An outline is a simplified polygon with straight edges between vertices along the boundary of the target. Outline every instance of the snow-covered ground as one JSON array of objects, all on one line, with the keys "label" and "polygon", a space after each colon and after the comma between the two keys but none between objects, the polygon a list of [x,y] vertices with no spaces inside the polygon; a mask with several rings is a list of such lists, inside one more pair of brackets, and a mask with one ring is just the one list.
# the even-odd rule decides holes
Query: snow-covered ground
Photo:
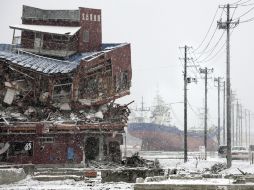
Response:
[{"label": "snow-covered ground", "polygon": [[116,183],[100,183],[99,181],[91,182],[69,180],[55,181],[44,182],[31,179],[31,176],[28,176],[26,179],[21,181],[17,183],[6,185],[1,185],[0,188],[2,190],[112,190],[124,190],[133,189],[134,184],[126,183],[122,182]]},{"label": "snow-covered ground", "polygon": [[[100,183],[100,176],[91,182],[87,181],[77,181],[71,180],[53,181],[45,182],[34,180],[29,175],[27,178],[16,183],[11,184],[7,185],[0,185],[0,190],[40,190],[44,189],[69,190],[77,190],[81,189],[92,190],[116,190],[133,189],[134,184],[126,183],[122,182],[116,183]],[[188,172],[192,173],[205,171],[207,168],[211,168],[214,164],[219,163],[226,163],[226,158],[220,158],[216,155],[210,155],[207,160],[195,159],[191,159],[185,164],[182,159],[172,159],[172,155],[177,157],[180,153],[169,153],[153,152],[151,153],[141,153],[140,155],[145,158],[151,159],[153,160],[157,158],[160,162],[162,168],[167,169],[171,169],[176,168],[184,172],[188,173]],[[222,175],[233,174],[242,174],[238,169],[238,167],[241,171],[249,173],[254,174],[254,165],[251,165],[249,161],[232,160],[232,167],[221,172]],[[232,183],[227,179],[209,179],[205,181],[203,180],[195,181],[201,183],[208,183],[219,184]],[[175,183],[177,181],[171,180],[167,183]],[[181,182],[187,183],[192,183],[186,179],[186,182],[184,180]]]}]

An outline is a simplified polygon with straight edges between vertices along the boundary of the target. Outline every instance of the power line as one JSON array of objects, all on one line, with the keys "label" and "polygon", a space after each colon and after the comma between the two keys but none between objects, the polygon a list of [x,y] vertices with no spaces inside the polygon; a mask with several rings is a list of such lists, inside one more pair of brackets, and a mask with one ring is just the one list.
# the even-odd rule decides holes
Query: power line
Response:
[{"label": "power line", "polygon": [[[197,79],[197,75],[196,72],[191,69],[188,70],[191,71],[191,72]],[[183,57],[185,56],[183,55],[182,54],[181,47],[179,50],[182,58]],[[183,67],[184,68],[183,60],[181,58],[180,60],[181,64]],[[194,60],[192,59],[187,59],[192,61]],[[188,68],[190,68],[189,66]],[[189,52],[189,51],[188,50],[188,52]]]},{"label": "power line", "polygon": [[[213,56],[209,59],[205,61],[202,62],[209,62],[214,59],[214,58],[218,56],[219,53],[221,53],[226,44],[226,42],[224,42],[220,49],[213,55],[215,56]],[[230,36],[231,36],[234,30],[234,28],[233,28],[230,34]]]},{"label": "power line", "polygon": [[241,2],[243,0],[239,0],[236,2],[231,4],[237,4]]},{"label": "power line", "polygon": [[193,52],[197,51],[203,44],[207,37],[211,29],[217,15],[219,8],[217,8],[212,20],[212,21],[209,27],[207,32],[206,33],[204,38],[195,50],[193,50]]},{"label": "power line", "polygon": [[247,11],[238,17],[236,17],[238,18],[233,20],[238,20],[242,17],[246,15],[254,9],[254,6]]},{"label": "power line", "polygon": [[192,105],[190,104],[188,100],[187,101],[187,102],[192,111],[195,115],[199,117],[199,115],[194,109]]},{"label": "power line", "polygon": [[[217,29],[217,25],[208,43],[205,47],[201,52],[197,52],[197,54],[201,54],[197,57],[196,57],[195,61],[199,60],[203,55],[211,51],[212,50],[212,52],[214,48],[215,47],[211,48],[211,50],[206,51],[207,49],[210,45],[213,39],[218,28]],[[223,9],[220,16],[220,20],[221,19],[223,14]]]},{"label": "power line", "polygon": [[222,39],[223,35],[224,37],[225,31],[223,31],[223,32],[219,39],[211,51],[206,58],[205,58],[200,61],[197,62],[200,63],[206,61],[212,54],[216,48],[219,44],[219,43]]},{"label": "power line", "polygon": [[[224,43],[220,49],[213,55],[215,56],[213,56],[210,58],[209,58],[213,53],[221,40],[225,32],[224,30],[221,36],[215,45],[211,50],[209,50],[210,52],[208,56],[202,60],[200,61],[198,61],[198,63],[203,62],[208,62],[215,58],[222,50],[226,43],[225,41]],[[231,19],[231,21],[235,13],[236,9],[237,8],[235,8],[232,14]],[[229,34],[231,35],[233,31],[232,29],[232,32]]]},{"label": "power line", "polygon": [[172,106],[170,104],[170,108],[172,112],[172,113],[174,116],[174,117],[178,123],[178,125],[179,123],[182,128],[183,124],[182,122],[174,111]]},{"label": "power line", "polygon": [[254,4],[254,3],[250,3],[252,4],[248,4],[238,5],[239,6],[244,6],[242,7],[253,6]]},{"label": "power line", "polygon": [[238,5],[243,6],[247,3],[251,1],[252,0],[248,0],[244,2],[240,3],[242,0],[241,0],[237,3],[232,3],[235,5],[240,6]]},{"label": "power line", "polygon": [[241,23],[245,23],[250,22],[254,20],[254,17],[251,18],[243,21],[238,22]]},{"label": "power line", "polygon": [[205,53],[207,49],[210,45],[212,40],[213,40],[214,37],[216,32],[217,32],[217,27],[216,27],[208,43],[205,47],[201,52],[197,52],[197,54],[201,54],[197,57],[196,61],[197,60],[201,57],[202,57],[204,53]]}]

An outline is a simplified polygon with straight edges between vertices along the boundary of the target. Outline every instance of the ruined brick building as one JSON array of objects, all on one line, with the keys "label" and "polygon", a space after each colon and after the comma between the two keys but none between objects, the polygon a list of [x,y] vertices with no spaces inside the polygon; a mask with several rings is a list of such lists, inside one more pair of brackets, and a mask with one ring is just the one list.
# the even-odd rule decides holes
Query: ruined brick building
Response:
[{"label": "ruined brick building", "polygon": [[[80,163],[85,160],[119,160],[121,156],[120,147],[129,112],[128,106],[115,104],[114,100],[129,94],[130,90],[132,74],[131,67],[131,57],[130,44],[124,43],[103,44],[101,24],[102,20],[101,10],[81,7],[77,10],[44,10],[23,5],[22,24],[9,26],[13,31],[13,39],[11,44],[0,44],[0,162],[46,164]],[[17,36],[18,31],[21,35]]]}]

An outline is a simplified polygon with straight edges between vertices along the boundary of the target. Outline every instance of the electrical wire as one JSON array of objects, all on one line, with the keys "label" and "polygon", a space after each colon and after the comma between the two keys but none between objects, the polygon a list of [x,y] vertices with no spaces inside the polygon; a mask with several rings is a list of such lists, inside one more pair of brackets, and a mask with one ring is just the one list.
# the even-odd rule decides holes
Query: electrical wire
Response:
[{"label": "electrical wire", "polygon": [[178,123],[178,125],[179,123],[181,127],[183,127],[183,123],[182,122],[174,111],[172,106],[170,104],[169,108],[170,106],[171,111],[174,116],[174,117]]},{"label": "electrical wire", "polygon": [[[195,71],[192,70],[193,69],[189,69],[187,68],[191,68],[189,67],[186,68],[190,71],[191,71],[191,72],[197,79],[197,76],[195,72]],[[181,50],[179,49],[181,57],[185,57],[184,56]],[[181,64],[182,64],[184,70],[184,65],[181,59],[180,60]],[[191,58],[190,60],[192,60]]]},{"label": "electrical wire", "polygon": [[246,15],[254,9],[254,6],[247,11],[235,19],[234,18],[234,22],[236,20],[238,20],[242,17]]},{"label": "electrical wire", "polygon": [[[198,69],[199,65],[195,65],[197,64],[195,62],[192,58],[191,61],[196,70],[196,71],[198,74],[200,78],[202,78],[200,73]],[[191,52],[194,58],[195,59],[196,59],[196,55],[192,52]]]},{"label": "electrical wire", "polygon": [[[213,56],[209,59],[203,62],[209,62],[215,58],[216,57],[217,57],[218,54],[221,53],[226,44],[226,42],[224,42],[220,49],[214,54],[214,56]],[[234,30],[234,27],[233,29],[230,33],[230,37],[231,36]]]},{"label": "electrical wire", "polygon": [[249,6],[253,6],[254,4],[254,3],[250,3],[252,4],[248,4],[238,5],[239,6],[245,7]]},{"label": "electrical wire", "polygon": [[197,54],[201,54],[197,57],[196,61],[197,60],[201,57],[202,57],[202,56],[205,52],[208,47],[210,46],[211,42],[214,37],[216,32],[217,32],[217,27],[216,27],[208,43],[203,50],[203,51],[197,53]]},{"label": "electrical wire", "polygon": [[217,8],[212,20],[211,24],[210,25],[207,32],[206,33],[204,38],[195,50],[193,50],[193,52],[197,51],[203,44],[207,37],[211,29],[213,24],[218,12],[219,8]]},{"label": "electrical wire", "polygon": [[206,61],[212,54],[215,50],[219,44],[221,40],[225,33],[225,31],[223,31],[223,32],[219,39],[211,51],[208,55],[208,56],[203,59],[202,60],[197,62],[197,63],[201,63]]},{"label": "electrical wire", "polygon": [[[221,36],[215,45],[210,51],[210,52],[206,58],[202,59],[203,60],[196,62],[199,63],[204,62],[208,62],[212,60],[216,57],[217,57],[217,56],[222,50],[226,43],[225,41],[224,43],[219,50],[220,51],[218,51],[212,56],[212,55],[216,48],[219,44],[219,43],[221,40],[225,32],[225,30],[224,30]],[[231,17],[231,21],[235,13],[236,9],[237,8],[235,8]],[[232,31],[230,34],[231,35],[234,29],[234,27]],[[211,55],[212,57],[210,57]]]},{"label": "electrical wire", "polygon": [[197,113],[187,99],[187,102],[189,106],[195,115],[199,117],[199,114]]},{"label": "electrical wire", "polygon": [[222,52],[222,51],[225,46],[226,42],[224,42],[224,43],[221,47],[214,55],[215,56],[213,56],[209,59],[202,62],[209,62],[218,56],[218,54]]},{"label": "electrical wire", "polygon": [[243,21],[238,22],[241,23],[245,23],[250,22],[254,20],[254,17],[251,18]]},{"label": "electrical wire", "polygon": [[244,2],[240,3],[242,0],[241,0],[237,3],[232,3],[235,5],[240,6],[238,5],[243,6],[247,3],[251,1],[252,0],[248,0]]},{"label": "electrical wire", "polygon": [[[202,51],[197,53],[197,54],[201,54],[194,60],[196,61],[200,59],[206,52],[207,49],[210,45],[214,37],[217,30],[218,30],[217,25],[216,27],[213,34],[212,35],[208,43]],[[223,8],[220,16],[220,20],[222,17],[224,8]]]},{"label": "electrical wire", "polygon": [[237,4],[241,2],[243,0],[239,0],[236,2],[231,4]]}]

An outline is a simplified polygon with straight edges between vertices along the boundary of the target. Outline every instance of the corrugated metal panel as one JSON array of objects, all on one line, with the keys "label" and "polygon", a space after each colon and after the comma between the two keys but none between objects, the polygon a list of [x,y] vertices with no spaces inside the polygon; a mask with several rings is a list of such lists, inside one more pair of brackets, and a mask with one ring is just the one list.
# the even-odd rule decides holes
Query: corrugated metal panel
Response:
[{"label": "corrugated metal panel", "polygon": [[21,51],[15,52],[10,51],[10,48],[6,48],[7,44],[0,44],[0,58],[9,61],[13,64],[14,64],[40,72],[47,74],[54,74],[61,73],[63,74],[70,73],[76,69],[80,63],[81,60],[88,60],[93,59],[108,51],[112,50],[112,49],[120,47],[126,44],[111,44],[109,45],[103,44],[104,49],[101,50],[103,51],[97,52],[91,52],[79,54],[73,55],[75,56],[70,57],[69,61],[66,61],[49,58]]},{"label": "corrugated metal panel", "polygon": [[74,62],[72,62],[57,60],[44,57],[26,53],[16,53],[12,52],[0,51],[0,58],[10,61],[14,64],[40,72],[47,74],[66,73],[72,72],[75,68],[76,69],[79,64],[80,63]]}]

